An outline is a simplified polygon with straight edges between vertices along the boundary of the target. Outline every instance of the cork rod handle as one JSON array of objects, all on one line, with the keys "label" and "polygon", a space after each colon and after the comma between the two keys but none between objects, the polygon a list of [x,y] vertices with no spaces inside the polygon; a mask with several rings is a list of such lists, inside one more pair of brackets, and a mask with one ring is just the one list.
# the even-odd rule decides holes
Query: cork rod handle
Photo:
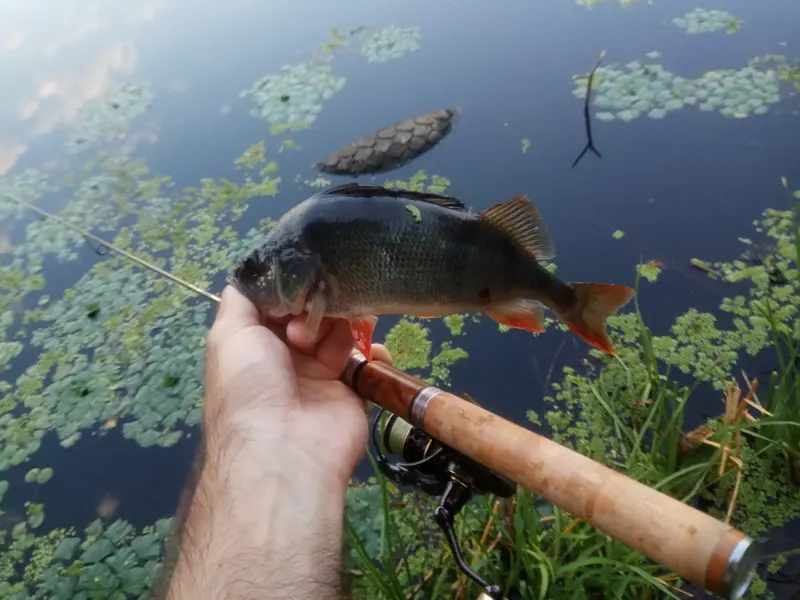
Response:
[{"label": "cork rod handle", "polygon": [[543,497],[676,573],[681,577],[725,598],[739,598],[747,588],[752,575],[755,549],[751,539],[741,532],[715,518],[555,442],[500,417],[487,410],[386,365],[375,361],[361,365],[355,389],[361,396],[398,415],[441,442],[512,480],[525,489]]},{"label": "cork rod handle", "polygon": [[526,489],[545,498],[657,562],[671,569],[684,578],[726,597],[730,594],[725,576],[730,558],[738,544],[747,537],[743,533],[704,513],[529,430],[523,428],[446,392],[439,392],[430,400],[424,415],[423,428],[429,435],[514,481]]}]

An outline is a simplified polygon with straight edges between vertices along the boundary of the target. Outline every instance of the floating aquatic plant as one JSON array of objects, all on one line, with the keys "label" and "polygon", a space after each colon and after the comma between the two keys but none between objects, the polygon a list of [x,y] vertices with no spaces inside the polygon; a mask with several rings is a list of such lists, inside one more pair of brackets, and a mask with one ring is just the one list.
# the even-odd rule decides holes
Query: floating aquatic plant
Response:
[{"label": "floating aquatic plant", "polygon": [[443,194],[451,183],[449,179],[438,175],[432,175],[428,184],[429,177],[424,169],[420,169],[408,180],[388,180],[383,183],[384,187],[404,189],[415,191],[422,191]]},{"label": "floating aquatic plant", "polygon": [[332,181],[324,177],[320,176],[314,179],[304,179],[303,182],[306,186],[314,188],[322,188],[322,189],[330,187],[332,183]]},{"label": "floating aquatic plant", "polygon": [[767,73],[779,80],[789,83],[798,91],[800,91],[800,58],[789,59],[783,55],[768,54],[763,56],[756,57],[750,61],[750,66],[767,69]]},{"label": "floating aquatic plant", "polygon": [[420,47],[421,30],[419,26],[401,28],[394,26],[389,26],[379,30],[365,39],[360,52],[372,63],[380,63],[401,58],[409,53],[417,51]]},{"label": "floating aquatic plant", "polygon": [[[199,423],[204,345],[210,307],[188,291],[114,254],[100,261],[61,297],[38,303],[37,308],[25,312],[25,322],[37,325],[29,343],[40,355],[19,377],[15,389],[3,381],[0,409],[0,469],[20,464],[39,448],[41,437],[53,429],[65,448],[75,444],[86,430],[104,429],[109,422],[121,422],[123,435],[145,446],[176,444],[182,429]],[[267,161],[263,143],[252,146],[235,162],[244,172],[244,185],[204,179],[200,188],[189,188],[178,194],[166,195],[169,180],[151,176],[138,162],[114,158],[100,163],[108,170],[104,176],[89,171],[75,180],[76,192],[59,216],[85,228],[105,229],[119,224],[125,216],[134,216],[131,226],[120,229],[113,242],[203,288],[252,246],[274,224],[269,219],[240,237],[230,227],[243,214],[249,198],[277,193],[276,163]],[[52,253],[64,260],[74,259],[78,248],[87,246],[83,237],[38,219],[27,225],[26,240],[15,248],[10,263],[0,264],[0,277],[13,292],[0,296],[2,330],[7,338],[15,323],[11,308],[32,289],[45,284],[38,273],[45,256]],[[4,355],[18,354],[20,341],[2,341]]]},{"label": "floating aquatic plant", "polygon": [[[267,75],[257,81],[248,89],[241,92],[239,97],[250,98],[253,106],[250,113],[256,118],[265,121],[271,125],[297,129],[310,127],[322,111],[324,102],[330,99],[345,86],[346,79],[332,73],[327,59],[293,65],[284,65],[278,74]],[[287,100],[281,99],[288,96]]]},{"label": "floating aquatic plant", "polygon": [[741,25],[742,21],[736,18],[729,12],[720,10],[708,10],[700,8],[696,8],[680,17],[672,19],[672,23],[678,27],[684,30],[689,34],[710,33],[725,29],[728,34],[735,33]]},{"label": "floating aquatic plant", "polygon": [[650,261],[644,264],[637,265],[637,273],[648,281],[652,283],[656,282],[662,270],[663,265],[657,261]]},{"label": "floating aquatic plant", "polygon": [[[774,75],[751,66],[740,69],[726,69],[712,70],[695,79],[687,79],[676,75],[664,69],[662,65],[646,60],[633,60],[624,65],[616,64],[599,67],[596,72],[598,80],[591,104],[598,110],[594,115],[597,120],[607,122],[617,120],[629,122],[644,115],[652,119],[663,119],[670,113],[688,106],[696,106],[703,111],[715,111],[726,117],[743,118],[753,115],[763,115],[769,111],[769,105],[781,101],[780,91]],[[578,85],[573,92],[574,97],[583,99],[585,95],[585,85]]]},{"label": "floating aquatic plant", "polygon": [[[74,528],[53,530],[45,535],[37,537],[25,528],[20,528],[16,536],[0,544],[4,551],[0,560],[0,596],[13,600],[25,600],[35,598],[47,598],[51,600],[72,600],[94,598],[120,599],[144,597],[153,584],[158,573],[163,546],[172,529],[172,519],[164,519],[139,531],[125,521],[117,520],[105,526],[100,520],[95,521],[78,534]],[[43,517],[42,506],[28,503],[28,524],[39,522]],[[28,556],[32,559],[25,564]]]},{"label": "floating aquatic plant", "polygon": [[53,477],[53,469],[48,467],[44,468],[31,468],[26,474],[24,479],[26,483],[30,483],[45,484]]},{"label": "floating aquatic plant", "polygon": [[24,215],[25,209],[11,200],[19,200],[30,203],[35,203],[45,193],[50,189],[50,183],[46,175],[34,169],[27,169],[17,174],[0,176],[0,222],[6,223],[13,222]]},{"label": "floating aquatic plant", "polygon": [[132,121],[146,112],[152,103],[153,94],[148,85],[128,83],[114,84],[98,100],[81,110],[70,134],[68,146],[72,152],[81,152],[101,142],[121,138],[128,133]]}]

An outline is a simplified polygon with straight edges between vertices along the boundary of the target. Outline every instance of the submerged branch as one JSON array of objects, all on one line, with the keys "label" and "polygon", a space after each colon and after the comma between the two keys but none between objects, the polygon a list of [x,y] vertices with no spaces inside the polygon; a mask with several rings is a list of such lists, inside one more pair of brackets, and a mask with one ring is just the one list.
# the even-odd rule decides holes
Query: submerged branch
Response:
[{"label": "submerged branch", "polygon": [[605,50],[603,50],[597,60],[588,77],[584,106],[584,116],[587,138],[587,144],[572,164],[573,169],[590,149],[597,157],[602,158],[601,153],[594,147],[591,126],[590,107],[591,91],[595,74],[601,62],[605,56]]}]

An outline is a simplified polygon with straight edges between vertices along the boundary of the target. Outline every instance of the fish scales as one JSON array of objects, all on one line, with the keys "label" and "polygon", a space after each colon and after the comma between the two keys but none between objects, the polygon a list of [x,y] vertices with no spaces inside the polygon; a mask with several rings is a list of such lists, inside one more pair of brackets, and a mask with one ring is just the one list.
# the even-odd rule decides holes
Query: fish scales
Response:
[{"label": "fish scales", "polygon": [[[429,307],[440,305],[444,315],[452,307],[482,309],[492,300],[499,301],[530,290],[530,284],[536,277],[537,264],[500,232],[479,221],[473,213],[461,213],[429,203],[411,200],[399,203],[395,198],[354,198],[347,202],[321,202],[298,214],[295,235],[302,238],[308,249],[321,257],[322,267],[337,283],[342,293],[333,295],[327,309],[330,314],[346,315],[364,308],[388,305],[413,307],[421,304]],[[414,206],[419,212],[419,222],[407,206]]]}]

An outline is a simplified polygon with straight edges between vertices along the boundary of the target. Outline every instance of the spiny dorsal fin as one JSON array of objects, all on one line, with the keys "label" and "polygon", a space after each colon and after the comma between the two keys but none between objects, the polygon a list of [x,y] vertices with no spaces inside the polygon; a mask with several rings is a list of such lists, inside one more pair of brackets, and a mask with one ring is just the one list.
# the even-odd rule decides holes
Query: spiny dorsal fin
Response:
[{"label": "spiny dorsal fin", "polygon": [[528,198],[522,195],[518,195],[506,201],[490,207],[480,213],[480,218],[500,229],[516,241],[538,260],[551,260],[555,255],[555,251],[540,215]]},{"label": "spiny dorsal fin", "polygon": [[389,188],[381,186],[367,186],[354,183],[348,183],[328,189],[323,193],[327,195],[331,194],[355,197],[378,197],[382,196],[430,203],[453,210],[466,211],[467,207],[459,200],[453,197],[429,192],[423,192],[408,190],[397,188]]}]

